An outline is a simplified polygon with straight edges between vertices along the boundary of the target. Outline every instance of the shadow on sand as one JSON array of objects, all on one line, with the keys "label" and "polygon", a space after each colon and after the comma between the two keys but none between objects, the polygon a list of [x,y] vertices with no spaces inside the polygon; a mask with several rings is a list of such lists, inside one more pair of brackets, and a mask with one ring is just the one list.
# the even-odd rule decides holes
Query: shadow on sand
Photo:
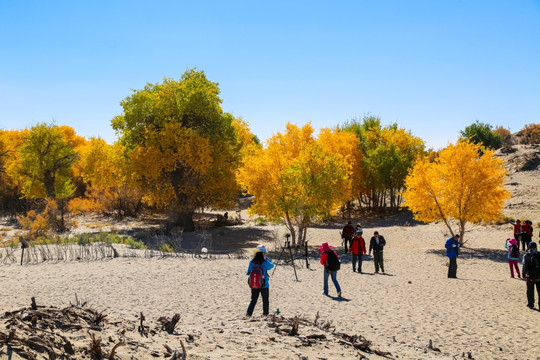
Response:
[{"label": "shadow on sand", "polygon": [[346,298],[342,296],[341,297],[328,295],[323,295],[326,296],[335,301],[342,302],[348,302],[352,300],[347,298]]},{"label": "shadow on sand", "polygon": [[[499,263],[504,263],[508,262],[506,250],[483,248],[468,248],[464,247],[460,249],[459,259],[475,259],[488,260]],[[438,255],[446,258],[446,250],[444,249],[440,250],[440,249],[435,250],[434,249],[426,251],[425,253]]]}]

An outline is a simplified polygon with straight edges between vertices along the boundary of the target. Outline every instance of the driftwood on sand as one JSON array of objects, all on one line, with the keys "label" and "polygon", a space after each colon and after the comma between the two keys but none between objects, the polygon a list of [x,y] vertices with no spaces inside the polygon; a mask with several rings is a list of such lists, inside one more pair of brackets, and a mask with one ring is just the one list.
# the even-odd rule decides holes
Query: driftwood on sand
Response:
[{"label": "driftwood on sand", "polygon": [[[32,297],[30,306],[13,311],[5,312],[0,318],[0,357],[12,353],[27,359],[59,359],[72,358],[113,359],[117,358],[116,354],[121,347],[127,346],[140,352],[147,351],[145,357],[165,357],[173,359],[187,359],[187,352],[184,345],[180,339],[182,351],[168,347],[162,356],[157,350],[150,350],[147,344],[140,342],[135,335],[135,324],[125,321],[108,321],[107,315],[80,303],[77,298],[75,304],[62,308],[41,306],[37,304],[36,299]],[[170,320],[162,316],[161,326],[157,326],[153,329],[143,324],[144,316],[141,312],[139,329],[144,333],[156,334],[163,330],[172,335],[180,318],[180,314],[175,314]],[[107,328],[114,331],[115,335],[111,336],[111,331],[106,332]]]},{"label": "driftwood on sand", "polygon": [[[316,314],[315,320],[311,321],[307,319],[296,316],[293,318],[286,318],[282,316],[273,315],[268,318],[268,326],[274,328],[277,334],[288,336],[295,336],[301,341],[303,346],[311,346],[319,342],[335,341],[342,346],[352,347],[363,352],[370,353],[385,357],[392,357],[391,353],[378,350],[373,348],[373,343],[361,335],[349,335],[345,333],[337,332],[330,322],[324,322],[320,321],[319,313]],[[303,329],[298,328],[302,325]]]}]

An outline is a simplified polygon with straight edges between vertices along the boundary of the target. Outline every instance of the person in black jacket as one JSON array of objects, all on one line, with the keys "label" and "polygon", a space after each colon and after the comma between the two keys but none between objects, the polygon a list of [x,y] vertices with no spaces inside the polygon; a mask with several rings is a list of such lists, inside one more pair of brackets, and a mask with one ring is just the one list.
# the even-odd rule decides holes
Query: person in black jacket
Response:
[{"label": "person in black jacket", "polygon": [[527,288],[527,299],[528,301],[527,306],[532,309],[534,308],[534,290],[535,286],[538,295],[539,307],[540,309],[540,254],[537,249],[537,244],[531,241],[528,245],[529,245],[529,252],[526,253],[523,259],[522,275],[526,282]]},{"label": "person in black jacket", "polygon": [[373,256],[375,267],[375,272],[379,274],[379,266],[383,274],[385,272],[384,267],[383,250],[386,243],[384,237],[379,235],[378,231],[374,231],[374,236],[370,239],[369,254],[370,256],[373,249]]}]

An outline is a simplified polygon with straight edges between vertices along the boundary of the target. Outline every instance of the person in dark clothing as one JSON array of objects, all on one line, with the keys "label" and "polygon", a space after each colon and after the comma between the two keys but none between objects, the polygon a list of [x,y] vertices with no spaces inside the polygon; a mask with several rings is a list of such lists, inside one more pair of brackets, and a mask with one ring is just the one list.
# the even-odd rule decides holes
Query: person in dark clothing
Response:
[{"label": "person in dark clothing", "polygon": [[343,229],[341,235],[343,240],[345,251],[346,254],[348,251],[348,247],[350,243],[356,232],[354,227],[351,223],[351,221],[349,221],[345,227]]},{"label": "person in dark clothing", "polygon": [[373,249],[373,256],[375,268],[375,273],[379,273],[379,266],[383,274],[385,273],[384,266],[383,251],[386,244],[384,237],[379,235],[378,231],[374,231],[374,236],[370,239],[369,254],[370,256]]},{"label": "person in dark clothing", "polygon": [[538,269],[540,262],[540,254],[537,249],[537,244],[531,241],[529,244],[529,251],[525,255],[523,259],[522,275],[526,282],[527,288],[527,306],[532,309],[534,308],[534,289],[536,286],[536,291],[538,296],[539,306],[540,310],[540,269]]},{"label": "person in dark clothing", "polygon": [[255,307],[260,293],[262,295],[263,307],[263,315],[269,315],[269,287],[268,276],[267,272],[275,266],[272,261],[266,257],[267,251],[265,245],[260,245],[254,250],[255,254],[254,258],[250,261],[247,272],[247,275],[250,275],[254,267],[258,266],[261,267],[264,272],[265,278],[265,282],[263,286],[259,288],[251,288],[251,300],[246,313],[246,316],[252,316]]},{"label": "person in dark clothing", "polygon": [[447,240],[445,244],[446,254],[450,261],[449,265],[448,274],[448,278],[457,278],[457,264],[458,250],[460,246],[459,240],[461,235],[457,234]]},{"label": "person in dark clothing", "polygon": [[521,238],[522,242],[526,244],[528,248],[529,243],[532,241],[533,231],[532,222],[529,220],[525,220],[522,226],[522,231]]}]

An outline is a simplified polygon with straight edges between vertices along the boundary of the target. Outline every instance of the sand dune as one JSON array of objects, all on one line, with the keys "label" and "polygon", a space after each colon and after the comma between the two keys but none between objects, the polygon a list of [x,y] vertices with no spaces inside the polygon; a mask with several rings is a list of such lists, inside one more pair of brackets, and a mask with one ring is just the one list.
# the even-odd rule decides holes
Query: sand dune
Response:
[{"label": "sand dune", "polygon": [[[349,255],[342,255],[343,265],[338,277],[343,291],[343,299],[322,295],[322,268],[315,257],[311,259],[311,269],[297,268],[298,283],[291,266],[279,265],[271,279],[271,312],[287,317],[300,316],[307,319],[315,319],[318,312],[322,320],[331,322],[333,331],[361,335],[373,342],[373,348],[407,359],[452,358],[470,352],[475,359],[516,359],[535,358],[539,355],[536,343],[540,329],[540,313],[526,308],[525,285],[522,281],[510,278],[503,242],[511,231],[510,226],[476,227],[466,235],[471,239],[458,260],[458,280],[447,279],[443,245],[447,235],[439,224],[426,225],[377,227],[388,243],[385,253],[386,275],[373,275],[373,262],[366,258],[363,268],[365,274],[352,273]],[[250,296],[245,274],[249,260],[223,257],[212,259],[202,259],[189,257],[160,259],[124,258],[93,262],[42,263],[38,265],[10,265],[0,267],[2,287],[2,310],[12,310],[29,305],[29,298],[35,296],[39,304],[62,306],[74,301],[76,295],[97,309],[105,311],[110,319],[121,319],[135,324],[141,311],[151,323],[161,316],[182,315],[175,336],[161,333],[144,340],[149,347],[162,352],[164,342],[179,348],[179,339],[186,340],[188,335],[195,337],[193,342],[185,342],[191,358],[218,358],[319,359],[358,358],[360,354],[371,359],[378,356],[361,352],[334,340],[320,341],[310,346],[302,346],[299,338],[277,335],[262,316],[261,304],[256,309],[252,320],[244,316]],[[309,229],[309,244],[329,241],[341,252],[338,229]],[[124,347],[117,350],[119,358],[144,357],[150,354]],[[316,333],[318,329],[300,326],[299,336]],[[274,232],[275,226],[259,227],[259,231]],[[430,341],[440,352],[427,348]],[[370,234],[376,228],[366,227],[365,234]],[[332,285],[330,295],[336,295]]]}]

